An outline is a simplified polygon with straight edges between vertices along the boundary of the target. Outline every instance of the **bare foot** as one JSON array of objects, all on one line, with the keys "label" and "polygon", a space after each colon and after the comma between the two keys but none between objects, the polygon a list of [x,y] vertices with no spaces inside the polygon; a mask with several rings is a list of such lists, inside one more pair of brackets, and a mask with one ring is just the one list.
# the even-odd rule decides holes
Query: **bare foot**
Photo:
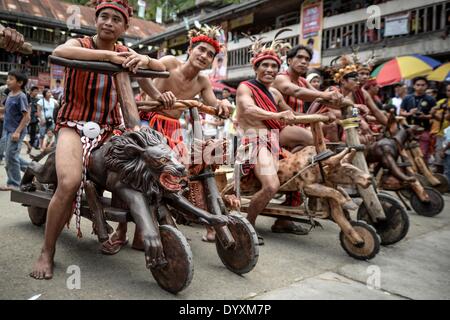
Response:
[{"label": "bare foot", "polygon": [[53,258],[53,254],[49,253],[45,251],[42,251],[38,259],[35,263],[33,269],[33,270],[30,274],[30,276],[34,278],[39,280],[46,279],[51,279],[53,275],[53,269],[54,265]]},{"label": "bare foot", "polygon": [[202,241],[207,242],[215,242],[215,232],[214,228],[208,227],[206,228],[207,232],[206,235],[202,236]]}]

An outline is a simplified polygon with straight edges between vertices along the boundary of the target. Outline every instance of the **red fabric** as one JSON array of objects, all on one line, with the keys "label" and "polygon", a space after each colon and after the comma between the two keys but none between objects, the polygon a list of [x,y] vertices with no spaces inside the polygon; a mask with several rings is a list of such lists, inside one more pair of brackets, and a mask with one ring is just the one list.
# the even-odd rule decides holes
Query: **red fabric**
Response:
[{"label": "red fabric", "polygon": [[355,104],[366,104],[363,92],[361,87],[359,87],[354,91],[353,95],[355,100]]},{"label": "red fabric", "polygon": [[[112,76],[93,72],[69,68],[65,68],[65,86],[62,100],[62,104],[57,117],[57,124],[62,122],[71,120],[76,121],[93,121],[101,125],[108,125],[115,126],[120,125],[122,118],[120,112],[117,94]],[[85,37],[78,40],[83,48],[95,49],[92,37]],[[125,52],[129,49],[123,45],[115,44],[115,52]]]},{"label": "red fabric", "polygon": [[218,41],[209,37],[205,35],[202,35],[194,37],[191,40],[191,44],[193,44],[199,42],[205,42],[212,45],[215,49],[216,53],[219,53],[220,51],[220,45]]},{"label": "red fabric", "polygon": [[[284,100],[292,109],[295,112],[303,113],[304,111],[304,101],[295,97],[286,95],[283,95]],[[299,77],[297,83],[293,82],[296,85],[303,88],[308,88],[306,79],[302,77]],[[284,75],[290,77],[290,74],[286,71],[279,74]]]},{"label": "red fabric", "polygon": [[246,136],[243,137],[241,142],[243,146],[250,146],[251,150],[251,154],[249,158],[242,164],[242,171],[245,176],[251,173],[255,166],[259,152],[261,148],[265,147],[274,154],[278,154],[279,158],[283,158],[284,156],[281,149],[279,145],[279,141],[277,136],[272,134],[268,131],[267,137],[258,136],[254,136],[250,137]]},{"label": "red fabric", "polygon": [[183,144],[183,138],[181,132],[181,126],[179,120],[167,117],[162,115],[155,112],[151,112],[148,114],[149,118],[149,126],[155,130],[161,133],[167,138],[169,146],[174,149],[178,144]]},{"label": "red fabric", "polygon": [[[243,82],[243,84],[249,87],[252,92],[253,97],[257,106],[264,110],[275,113],[279,113],[277,107],[269,97],[259,88],[255,85],[248,81]],[[280,130],[283,128],[279,120],[264,120],[263,122],[267,128],[272,129],[276,129]]]},{"label": "red fabric", "polygon": [[[285,154],[283,153],[279,143],[278,137],[270,133],[269,130],[267,138],[258,136],[250,137],[244,137],[242,140],[242,145],[244,146],[251,145],[251,155],[242,165],[242,172],[245,177],[244,179],[252,179],[254,174],[253,170],[255,166],[257,159],[258,154],[262,147],[266,147],[270,152],[274,154],[278,154],[278,158],[281,159],[286,158]],[[288,206],[297,207],[302,204],[302,200],[300,192],[296,191],[286,193],[286,201],[282,204]]]}]

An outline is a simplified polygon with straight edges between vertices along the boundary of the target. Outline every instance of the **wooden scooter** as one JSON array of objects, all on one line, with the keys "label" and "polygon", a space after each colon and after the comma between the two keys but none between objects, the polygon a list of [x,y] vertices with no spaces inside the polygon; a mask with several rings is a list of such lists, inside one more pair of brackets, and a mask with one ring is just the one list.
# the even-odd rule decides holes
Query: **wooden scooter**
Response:
[{"label": "wooden scooter", "polygon": [[[372,176],[372,184],[366,190],[358,186],[356,192],[349,195],[352,197],[361,197],[363,201],[359,207],[357,213],[357,219],[365,221],[375,228],[381,239],[381,245],[388,245],[396,243],[405,237],[409,229],[409,218],[402,204],[395,198],[388,194],[382,193],[377,191],[377,185],[375,180]],[[366,147],[360,143],[358,131],[359,124],[358,111],[351,100],[344,99],[341,110],[343,119],[336,122],[345,130],[346,136],[346,142],[342,146],[340,142],[328,144],[339,150],[345,147],[350,147],[356,149],[356,154],[352,164],[364,172],[370,174],[364,151]],[[310,107],[309,111],[318,110],[318,104],[323,101],[318,100]]]},{"label": "wooden scooter", "polygon": [[[191,249],[184,235],[178,230],[173,222],[169,211],[163,201],[161,206],[155,210],[151,210],[152,218],[159,227],[159,234],[167,264],[163,267],[149,267],[153,277],[161,288],[172,293],[177,293],[188,287],[193,277],[193,262]],[[85,185],[85,196],[81,202],[80,212],[81,216],[93,222],[100,242],[106,241],[111,230],[105,221],[122,222],[135,222],[129,210],[122,207],[116,199],[103,197],[98,192],[98,187],[88,180]],[[132,91],[129,72],[121,67],[112,63],[71,60],[50,56],[51,63],[73,68],[101,73],[112,74],[113,76],[126,127],[133,128],[139,124],[138,111]],[[47,208],[54,192],[54,185],[49,183],[55,183],[51,177],[46,177],[41,181],[35,181],[37,189],[36,191],[11,191],[11,201],[20,203],[28,208],[30,219],[34,225],[41,225],[45,223],[47,212]],[[169,77],[168,72],[157,72],[149,70],[139,70],[134,76],[141,77]]]},{"label": "wooden scooter", "polygon": [[[339,237],[341,245],[348,255],[356,259],[365,260],[374,258],[380,249],[380,239],[374,228],[363,221],[352,221],[346,208],[351,200],[342,188],[338,188],[336,185],[358,183],[366,188],[370,183],[370,176],[351,164],[355,152],[347,149],[336,155],[326,148],[320,122],[329,122],[329,117],[322,115],[304,115],[296,117],[294,123],[310,124],[314,140],[314,146],[306,147],[288,157],[291,161],[283,159],[279,162],[278,176],[280,181],[280,187],[279,192],[288,192],[297,191],[301,192],[304,206],[296,208],[270,203],[260,215],[300,222],[308,223],[312,226],[320,225],[315,219],[329,219],[338,224],[341,230]],[[244,178],[240,180],[239,190],[242,196],[251,195],[258,190],[257,178]],[[298,164],[297,173],[292,177],[283,176],[283,170],[294,163]],[[221,193],[233,193],[233,184],[229,184]],[[241,211],[248,211],[248,203],[242,203]]]},{"label": "wooden scooter", "polygon": [[[258,240],[253,226],[241,215],[236,211],[227,209],[220,193],[218,189],[213,166],[209,164],[205,164],[202,155],[201,146],[194,146],[197,152],[194,151],[194,164],[190,168],[195,168],[195,164],[199,165],[189,177],[189,189],[186,196],[192,204],[217,216],[227,216],[231,221],[227,225],[214,227],[216,234],[216,241],[215,241],[217,252],[223,264],[231,271],[238,274],[244,274],[249,272],[255,267],[258,260],[259,252]],[[199,111],[213,115],[217,115],[217,110],[198,101],[194,100],[181,100],[176,102],[173,108],[181,110],[189,109],[191,122],[193,129],[194,144],[200,144],[204,140]],[[195,223],[202,223],[192,215],[176,206],[171,206],[170,209],[177,216],[182,216],[184,221]],[[148,111],[157,112],[163,107],[159,102],[151,101],[138,102],[139,109],[143,111]]]}]

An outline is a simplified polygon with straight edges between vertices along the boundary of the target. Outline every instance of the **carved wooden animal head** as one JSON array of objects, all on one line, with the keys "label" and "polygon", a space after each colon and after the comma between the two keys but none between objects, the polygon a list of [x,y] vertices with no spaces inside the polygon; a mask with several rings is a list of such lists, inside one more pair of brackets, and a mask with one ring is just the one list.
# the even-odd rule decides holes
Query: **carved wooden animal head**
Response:
[{"label": "carved wooden animal head", "polygon": [[186,171],[185,167],[176,159],[175,154],[172,149],[168,146],[166,138],[158,132],[150,128],[143,128],[139,131],[133,131],[127,132],[120,136],[115,136],[110,140],[108,150],[106,154],[106,164],[108,168],[119,173],[122,183],[128,184],[134,189],[145,193],[149,195],[160,193],[160,187],[169,192],[177,192],[187,184]]},{"label": "carved wooden animal head", "polygon": [[371,182],[371,178],[370,174],[366,173],[353,165],[352,166],[352,161],[357,151],[354,149],[345,148],[342,152],[331,157],[323,162],[324,170],[326,175],[326,179],[336,184],[355,184],[365,188],[369,186]]}]

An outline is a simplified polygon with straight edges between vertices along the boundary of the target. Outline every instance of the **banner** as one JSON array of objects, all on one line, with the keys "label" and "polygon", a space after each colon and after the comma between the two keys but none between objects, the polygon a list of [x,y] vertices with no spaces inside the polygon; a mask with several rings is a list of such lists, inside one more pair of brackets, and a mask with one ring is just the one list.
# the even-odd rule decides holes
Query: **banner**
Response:
[{"label": "banner", "polygon": [[310,62],[310,67],[321,67],[321,52],[322,40],[323,18],[323,1],[319,0],[308,0],[303,3],[301,7],[300,32],[300,39],[299,43],[307,46],[311,48],[313,52],[313,56]]},{"label": "banner", "polygon": [[30,76],[28,79],[27,86],[26,84],[26,89],[28,90],[32,89],[30,88],[34,86],[39,86],[39,81],[38,77]]},{"label": "banner", "polygon": [[50,87],[51,81],[50,82],[51,77],[50,73],[39,72],[38,75],[38,85],[39,87],[43,87],[47,86]]},{"label": "banner", "polygon": [[409,13],[405,14],[399,15],[386,16],[385,19],[385,27],[384,36],[393,36],[398,35],[409,34]]},{"label": "banner", "polygon": [[155,22],[159,24],[163,23],[162,22],[162,7],[157,7],[156,9],[156,13]]},{"label": "banner", "polygon": [[60,80],[61,82],[61,86],[64,86],[64,75],[65,67],[57,65],[53,65],[53,63],[50,67],[50,86],[51,88],[55,88],[56,86],[56,80]]},{"label": "banner", "polygon": [[212,64],[211,69],[209,76],[210,80],[215,81],[225,79],[227,78],[227,45],[226,47],[227,42],[225,30],[227,29],[222,29],[220,33],[219,41],[221,44],[221,52],[217,54]]}]

